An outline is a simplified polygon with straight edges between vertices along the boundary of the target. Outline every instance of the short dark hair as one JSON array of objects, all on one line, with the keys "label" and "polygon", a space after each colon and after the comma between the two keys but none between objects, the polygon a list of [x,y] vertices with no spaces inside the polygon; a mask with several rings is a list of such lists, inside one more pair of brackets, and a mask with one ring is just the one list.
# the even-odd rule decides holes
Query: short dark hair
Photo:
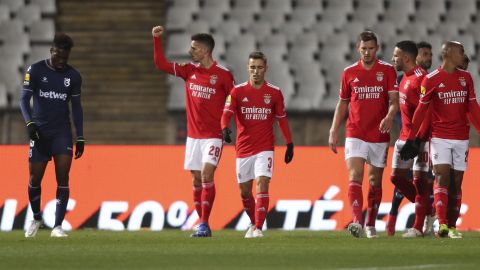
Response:
[{"label": "short dark hair", "polygon": [[249,59],[259,59],[263,60],[266,65],[267,63],[267,58],[266,56],[263,52],[259,51],[254,51],[249,54]]},{"label": "short dark hair", "polygon": [[395,46],[405,53],[409,55],[414,59],[417,57],[418,53],[418,49],[416,43],[410,40],[405,40],[397,43]]},{"label": "short dark hair", "polygon": [[211,35],[207,33],[199,33],[191,36],[191,40],[199,42],[207,46],[207,47],[210,51],[212,53],[215,46],[215,42],[212,36],[213,35]]},{"label": "short dark hair", "polygon": [[378,39],[376,34],[372,31],[365,31],[359,34],[358,38],[357,42],[360,43],[361,41],[365,42],[373,40],[377,45],[378,43]]},{"label": "short dark hair", "polygon": [[74,46],[74,43],[71,37],[64,33],[59,32],[61,33],[56,33],[53,42],[53,46],[60,49],[69,50]]},{"label": "short dark hair", "polygon": [[432,49],[432,45],[429,43],[425,41],[421,41],[416,44],[417,48],[417,49],[426,48],[430,49],[430,50]]}]

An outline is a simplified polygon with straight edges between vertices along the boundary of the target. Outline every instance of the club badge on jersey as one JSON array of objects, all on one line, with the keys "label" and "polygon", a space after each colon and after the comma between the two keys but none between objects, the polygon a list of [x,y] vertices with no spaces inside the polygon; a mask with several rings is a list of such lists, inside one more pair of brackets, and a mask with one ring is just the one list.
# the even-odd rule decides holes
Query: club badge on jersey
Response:
[{"label": "club badge on jersey", "polygon": [[378,72],[377,71],[376,76],[377,81],[382,82],[380,81],[384,81],[383,80],[384,75],[383,72]]},{"label": "club badge on jersey", "polygon": [[210,78],[210,84],[215,85],[217,81],[218,78],[217,75],[211,75]]},{"label": "club badge on jersey", "polygon": [[265,104],[270,104],[271,100],[271,95],[267,94],[265,95],[264,96],[264,100]]}]

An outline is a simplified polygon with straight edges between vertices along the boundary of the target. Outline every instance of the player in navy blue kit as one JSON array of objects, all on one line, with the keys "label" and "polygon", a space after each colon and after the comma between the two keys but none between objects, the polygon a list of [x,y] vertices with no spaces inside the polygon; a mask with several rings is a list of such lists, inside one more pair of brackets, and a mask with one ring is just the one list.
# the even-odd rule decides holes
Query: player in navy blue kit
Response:
[{"label": "player in navy blue kit", "polygon": [[[30,139],[29,162],[29,168],[30,176],[28,188],[29,201],[34,215],[34,219],[25,233],[25,237],[34,237],[43,223],[40,200],[41,196],[41,182],[49,160],[53,157],[57,182],[55,223],[50,237],[66,237],[67,235],[62,228],[64,218],[69,197],[69,173],[72,161],[73,147],[69,103],[71,103],[72,112],[76,133],[75,160],[83,155],[85,141],[83,135],[83,112],[80,98],[82,79],[80,73],[74,68],[67,64],[71,48],[73,47],[73,41],[67,34],[59,33],[55,35],[52,48],[50,49],[51,57],[33,64],[26,70],[20,104],[21,111],[27,126],[28,135]],[[30,101],[33,96],[33,110],[30,106]]]}]

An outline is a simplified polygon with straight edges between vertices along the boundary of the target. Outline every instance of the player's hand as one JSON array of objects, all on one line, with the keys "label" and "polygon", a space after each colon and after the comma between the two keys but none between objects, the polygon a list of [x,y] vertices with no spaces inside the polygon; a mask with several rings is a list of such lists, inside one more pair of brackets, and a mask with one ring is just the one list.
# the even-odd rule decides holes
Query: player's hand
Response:
[{"label": "player's hand", "polygon": [[38,127],[35,122],[31,121],[30,120],[27,124],[27,131],[30,139],[35,141],[40,139]]},{"label": "player's hand", "polygon": [[85,143],[85,139],[81,136],[77,138],[75,150],[75,159],[77,159],[81,157],[83,155],[84,151]]},{"label": "player's hand", "polygon": [[285,154],[285,163],[287,164],[291,162],[293,158],[294,154],[294,147],[293,143],[289,143],[288,145],[287,143],[287,148]]},{"label": "player's hand", "polygon": [[232,141],[230,136],[231,132],[232,131],[228,128],[224,128],[222,131],[223,140],[227,143],[231,143]]},{"label": "player's hand", "polygon": [[329,139],[329,141],[328,139],[330,149],[336,154],[337,154],[337,150],[336,147],[338,143],[338,135],[337,131],[333,130],[330,130]]},{"label": "player's hand", "polygon": [[155,37],[159,37],[164,33],[164,29],[163,26],[156,26],[152,28],[152,36]]},{"label": "player's hand", "polygon": [[393,118],[391,117],[385,116],[387,117],[383,118],[380,124],[379,129],[381,133],[388,133],[390,132],[393,125]]},{"label": "player's hand", "polygon": [[414,139],[416,140],[407,140],[405,144],[400,151],[400,156],[402,160],[407,160],[415,158],[418,154],[420,149],[421,140],[417,138]]}]

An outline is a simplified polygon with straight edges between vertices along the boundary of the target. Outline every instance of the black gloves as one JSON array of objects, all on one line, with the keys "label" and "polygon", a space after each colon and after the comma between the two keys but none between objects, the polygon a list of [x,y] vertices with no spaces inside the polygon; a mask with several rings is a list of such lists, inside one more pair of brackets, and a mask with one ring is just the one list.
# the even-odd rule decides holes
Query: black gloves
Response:
[{"label": "black gloves", "polygon": [[293,143],[289,143],[288,145],[287,143],[287,148],[285,154],[285,163],[287,164],[291,162],[293,158],[294,154],[294,147]]},{"label": "black gloves", "polygon": [[30,139],[35,141],[40,139],[38,127],[33,121],[29,121],[26,125],[27,125],[27,131]]},{"label": "black gloves", "polygon": [[77,138],[75,150],[75,159],[77,159],[81,157],[83,155],[85,143],[85,139],[81,136],[77,137]]},{"label": "black gloves", "polygon": [[407,140],[405,144],[400,151],[400,156],[402,160],[407,160],[415,158],[419,153],[420,148],[420,144],[423,142],[418,138],[415,138],[415,140]]},{"label": "black gloves", "polygon": [[227,143],[231,143],[232,141],[230,136],[231,132],[232,131],[228,128],[224,128],[222,131],[223,140]]}]

